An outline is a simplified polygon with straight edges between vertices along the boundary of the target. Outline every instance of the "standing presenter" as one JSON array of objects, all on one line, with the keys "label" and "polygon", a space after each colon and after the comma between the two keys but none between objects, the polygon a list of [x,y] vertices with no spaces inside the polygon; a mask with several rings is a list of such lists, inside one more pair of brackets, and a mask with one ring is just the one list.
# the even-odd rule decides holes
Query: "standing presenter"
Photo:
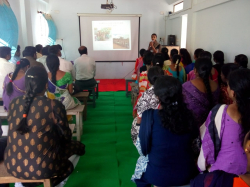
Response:
[{"label": "standing presenter", "polygon": [[157,34],[153,33],[151,36],[152,41],[149,43],[148,51],[149,50],[155,54],[161,52],[161,46],[157,41]]}]

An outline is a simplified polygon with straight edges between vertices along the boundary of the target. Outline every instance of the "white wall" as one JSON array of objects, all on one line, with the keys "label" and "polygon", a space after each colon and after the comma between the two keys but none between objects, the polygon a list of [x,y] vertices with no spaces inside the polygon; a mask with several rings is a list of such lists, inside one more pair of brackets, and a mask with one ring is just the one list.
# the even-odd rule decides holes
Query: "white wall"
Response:
[{"label": "white wall", "polygon": [[[79,55],[77,50],[80,44],[79,29],[79,21],[76,13],[107,13],[99,7],[107,1],[105,0],[91,0],[93,1],[85,0],[51,0],[49,3],[49,12],[52,16],[54,20],[58,30],[58,38],[63,39],[63,46],[66,56],[68,60],[72,60],[76,59]],[[113,14],[142,14],[141,21],[141,27],[140,48],[147,48],[148,44],[151,39],[151,33],[158,33],[158,38],[165,37],[165,25],[164,16],[159,13],[163,11],[164,13],[169,11],[168,6],[165,0],[157,0],[157,2],[150,0],[114,0],[114,3],[118,8],[114,10]],[[126,77],[130,77],[134,67],[134,63],[130,62],[124,63],[101,63],[97,63],[97,73],[96,78],[109,79],[113,79],[124,78],[128,74],[130,74]]]},{"label": "white wall", "polygon": [[[193,0],[193,4],[184,10],[179,13],[174,14],[169,16],[166,27],[168,28],[166,35],[171,34],[176,34],[178,37],[179,33],[172,33],[170,29],[179,27],[181,30],[181,24],[178,18],[185,14],[188,14],[188,22],[187,45],[187,49],[191,52],[191,57],[196,48],[202,48],[213,53],[217,50],[222,50],[225,54],[226,62],[233,62],[236,55],[241,53],[246,54],[250,59],[250,39],[249,35],[250,27],[249,21],[250,15],[249,6],[250,8],[250,0]],[[184,0],[184,6],[186,1]],[[188,0],[188,4],[190,1]]]},{"label": "white wall", "polygon": [[40,11],[47,12],[48,4],[48,0],[44,1],[45,0],[9,0],[10,5],[12,9],[16,16],[18,22],[19,28],[19,38],[18,43],[21,47],[21,52],[23,51],[26,46],[35,46],[37,43],[37,36],[36,34],[38,14],[37,11]]}]

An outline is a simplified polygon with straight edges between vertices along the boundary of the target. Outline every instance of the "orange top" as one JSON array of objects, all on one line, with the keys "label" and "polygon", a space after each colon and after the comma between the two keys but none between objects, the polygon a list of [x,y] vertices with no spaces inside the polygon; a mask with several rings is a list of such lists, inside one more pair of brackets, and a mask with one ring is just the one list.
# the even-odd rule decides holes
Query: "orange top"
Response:
[{"label": "orange top", "polygon": [[240,177],[237,177],[235,178],[234,179],[233,187],[249,187]]}]

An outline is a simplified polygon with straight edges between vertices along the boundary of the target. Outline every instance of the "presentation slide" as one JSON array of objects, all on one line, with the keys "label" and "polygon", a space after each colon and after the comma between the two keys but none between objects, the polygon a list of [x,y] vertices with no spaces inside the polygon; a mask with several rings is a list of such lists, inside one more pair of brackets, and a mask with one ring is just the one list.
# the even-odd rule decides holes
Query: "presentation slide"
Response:
[{"label": "presentation slide", "polygon": [[111,51],[118,50],[131,50],[131,21],[129,20],[112,20],[114,21],[108,20],[110,21],[92,21],[92,26],[93,46],[93,51],[108,51],[113,50]]}]

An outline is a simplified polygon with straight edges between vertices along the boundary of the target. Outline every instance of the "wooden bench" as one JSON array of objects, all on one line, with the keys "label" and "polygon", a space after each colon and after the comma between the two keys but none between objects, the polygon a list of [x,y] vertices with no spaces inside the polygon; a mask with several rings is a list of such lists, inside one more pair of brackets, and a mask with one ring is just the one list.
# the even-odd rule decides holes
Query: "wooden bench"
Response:
[{"label": "wooden bench", "polygon": [[[78,141],[80,141],[82,133],[83,120],[82,120],[83,118],[82,117],[85,106],[83,105],[78,105],[78,106],[72,109],[66,111],[67,113],[67,115],[72,115],[76,116],[76,133],[72,135],[75,136],[76,136]],[[3,106],[0,106],[0,118],[5,117],[7,117],[8,113],[5,111]],[[6,126],[2,126],[2,128],[4,127]],[[8,132],[6,130],[5,130],[5,132]],[[3,133],[5,134],[7,133],[5,133]]]},{"label": "wooden bench", "polygon": [[130,78],[125,78],[126,84],[126,97],[128,97],[128,96],[130,92],[129,90],[128,92],[128,83],[132,82],[136,82],[137,81]]},{"label": "wooden bench", "polygon": [[67,115],[72,115],[76,116],[76,133],[72,135],[75,136],[77,137],[77,141],[80,141],[81,139],[82,132],[83,126],[83,117],[82,119],[84,108],[86,106],[82,105],[78,105],[78,106],[72,109],[68,110],[67,111]]},{"label": "wooden bench", "polygon": [[4,106],[0,106],[0,121],[2,119],[6,119],[8,115],[8,111],[7,113],[4,109]]},{"label": "wooden bench", "polygon": [[83,117],[85,121],[87,118],[87,102],[89,98],[89,92],[80,92],[72,96],[75,97],[81,101],[83,101],[85,108],[84,106]]},{"label": "wooden bench", "polygon": [[44,187],[52,187],[50,180],[50,179],[33,180],[27,180],[19,179],[14,177],[8,173],[6,168],[3,162],[1,163],[0,164],[0,184],[6,184],[19,182],[24,183],[43,183],[44,185]]}]

